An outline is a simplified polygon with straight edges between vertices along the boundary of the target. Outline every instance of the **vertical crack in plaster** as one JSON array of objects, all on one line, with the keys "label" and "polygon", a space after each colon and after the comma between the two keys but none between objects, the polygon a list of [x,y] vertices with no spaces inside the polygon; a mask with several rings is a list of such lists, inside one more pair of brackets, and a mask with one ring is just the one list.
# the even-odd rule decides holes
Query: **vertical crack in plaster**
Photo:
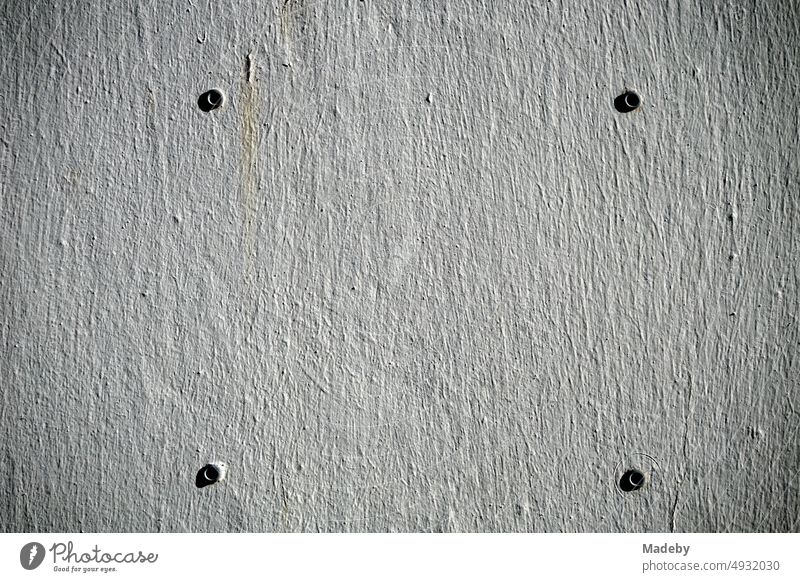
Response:
[{"label": "vertical crack in plaster", "polygon": [[242,198],[243,208],[243,243],[245,254],[245,279],[249,281],[253,263],[254,245],[255,241],[254,224],[258,207],[257,199],[258,161],[258,120],[259,116],[258,99],[258,88],[255,81],[254,58],[251,52],[246,58],[245,77],[242,92]]},{"label": "vertical crack in plaster", "polygon": [[[691,374],[689,374],[688,381],[688,393],[686,401],[686,406],[685,421],[683,439],[683,453],[684,463],[680,474],[685,474],[685,469],[688,465],[689,448],[689,424],[693,409],[693,380]],[[671,511],[670,530],[673,534],[676,529],[676,514],[679,503],[681,485],[680,481],[676,486],[675,495],[675,500]]]}]

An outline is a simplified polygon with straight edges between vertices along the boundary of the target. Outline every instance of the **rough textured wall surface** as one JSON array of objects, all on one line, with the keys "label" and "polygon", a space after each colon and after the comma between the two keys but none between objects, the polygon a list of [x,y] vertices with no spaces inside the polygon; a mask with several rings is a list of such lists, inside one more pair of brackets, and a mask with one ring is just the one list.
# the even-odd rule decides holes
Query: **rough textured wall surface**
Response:
[{"label": "rough textured wall surface", "polygon": [[[800,525],[798,103],[799,4],[748,0],[607,2],[374,1],[170,2],[60,0],[54,3],[9,1],[2,4],[2,176],[0,529],[16,531],[799,531]],[[197,470],[214,459],[228,464],[227,479],[205,489],[194,486]],[[225,92],[225,106],[206,114],[198,108],[198,95],[213,87]],[[628,87],[642,95],[639,110],[620,114],[612,103]],[[616,485],[627,468],[640,468],[648,482],[627,494]]]}]

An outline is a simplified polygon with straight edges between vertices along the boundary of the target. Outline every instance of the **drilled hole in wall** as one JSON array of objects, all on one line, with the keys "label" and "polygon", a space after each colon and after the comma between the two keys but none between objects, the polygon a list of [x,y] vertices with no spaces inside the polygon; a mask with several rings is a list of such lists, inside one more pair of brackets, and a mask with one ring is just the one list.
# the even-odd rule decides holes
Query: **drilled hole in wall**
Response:
[{"label": "drilled hole in wall", "polygon": [[209,112],[219,108],[224,104],[224,95],[219,89],[212,89],[200,95],[198,99],[198,107],[204,112]]},{"label": "drilled hole in wall", "polygon": [[208,486],[223,480],[226,474],[226,468],[223,463],[215,462],[203,466],[197,473],[195,482],[197,487],[200,488]]},{"label": "drilled hole in wall", "polygon": [[632,492],[641,489],[645,483],[645,477],[643,473],[636,469],[630,469],[625,472],[620,479],[619,484],[620,489],[625,492]]},{"label": "drilled hole in wall", "polygon": [[617,111],[625,113],[633,111],[641,105],[641,99],[637,93],[633,91],[627,91],[615,98],[614,105]]},{"label": "drilled hole in wall", "polygon": [[219,473],[217,469],[213,466],[207,466],[204,471],[204,476],[207,480],[215,482],[219,479]]}]

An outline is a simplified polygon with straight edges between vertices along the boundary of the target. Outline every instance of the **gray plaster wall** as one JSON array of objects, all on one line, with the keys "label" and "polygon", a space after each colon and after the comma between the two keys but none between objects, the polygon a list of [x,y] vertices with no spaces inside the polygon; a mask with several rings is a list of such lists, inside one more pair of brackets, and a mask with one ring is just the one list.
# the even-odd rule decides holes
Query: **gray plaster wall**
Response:
[{"label": "gray plaster wall", "polygon": [[[2,4],[1,293],[0,530],[7,531],[800,531],[798,208],[798,2],[727,1],[317,2],[7,0]],[[229,466],[224,482],[196,488],[196,471],[215,459]],[[624,494],[616,485],[627,468],[639,468],[648,478],[642,490]],[[628,87],[643,97],[638,111],[619,114],[612,101]],[[227,96],[223,108],[204,114],[197,96],[216,86]]]}]

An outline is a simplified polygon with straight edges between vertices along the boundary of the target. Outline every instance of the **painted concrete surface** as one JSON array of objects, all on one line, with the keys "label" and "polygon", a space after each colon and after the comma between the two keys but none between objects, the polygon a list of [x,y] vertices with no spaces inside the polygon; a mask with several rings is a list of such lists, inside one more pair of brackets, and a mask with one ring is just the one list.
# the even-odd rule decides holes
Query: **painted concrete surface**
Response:
[{"label": "painted concrete surface", "polygon": [[[0,529],[9,531],[800,531],[798,259],[798,3],[789,1],[547,2],[231,1],[158,2],[5,2],[2,7],[2,248]],[[196,473],[212,460],[227,465],[225,481],[198,489]],[[214,87],[225,93],[225,106],[207,114],[198,108],[198,96]],[[639,110],[620,114],[612,103],[627,87],[642,96]],[[622,473],[633,467],[646,477],[644,488],[625,494],[618,486]]]}]

